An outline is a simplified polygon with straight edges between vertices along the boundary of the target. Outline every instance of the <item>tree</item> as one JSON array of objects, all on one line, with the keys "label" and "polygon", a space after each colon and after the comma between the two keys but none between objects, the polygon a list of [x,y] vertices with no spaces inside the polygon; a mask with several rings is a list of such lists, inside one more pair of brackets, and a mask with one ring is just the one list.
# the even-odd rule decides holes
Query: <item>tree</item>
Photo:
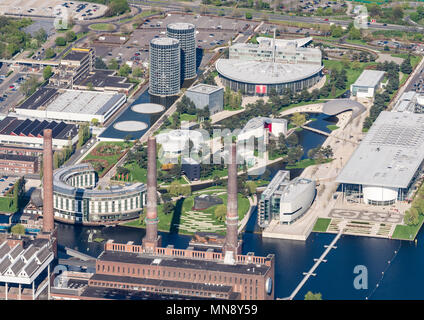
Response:
[{"label": "tree", "polygon": [[303,125],[306,121],[306,116],[304,114],[300,113],[294,113],[291,118],[291,122],[297,127],[299,127]]},{"label": "tree", "polygon": [[181,194],[182,184],[180,182],[176,181],[172,181],[171,183],[168,191],[170,195],[175,197],[180,195]]},{"label": "tree", "polygon": [[247,181],[246,183],[246,187],[249,193],[249,195],[252,195],[256,193],[256,189],[257,189],[255,182],[251,181]]},{"label": "tree", "polygon": [[44,80],[47,80],[48,79],[53,75],[52,68],[51,66],[46,66],[43,71],[43,76]]},{"label": "tree", "polygon": [[91,136],[89,126],[86,124],[82,124],[84,125],[80,125],[78,132],[78,139],[77,148],[79,148],[83,146],[90,137]]},{"label": "tree", "polygon": [[173,212],[175,207],[173,203],[171,202],[165,202],[163,205],[163,211],[165,215],[167,215]]},{"label": "tree", "polygon": [[139,78],[143,77],[144,73],[142,69],[139,67],[135,67],[132,71],[132,75],[135,77],[139,77]]},{"label": "tree", "polygon": [[305,295],[305,299],[303,300],[322,300],[322,294],[320,293],[313,293],[310,291],[308,291]]},{"label": "tree", "polygon": [[11,232],[14,234],[24,235],[25,233],[25,227],[21,224],[16,224],[11,228]]},{"label": "tree", "polygon": [[106,10],[105,15],[106,16],[108,17],[122,14],[130,10],[127,0],[111,0],[108,5],[108,9]]},{"label": "tree", "polygon": [[97,57],[96,56],[94,67],[96,69],[107,69],[107,66],[101,58]]},{"label": "tree", "polygon": [[119,65],[116,59],[112,58],[109,62],[108,68],[110,69],[117,70],[119,69]]},{"label": "tree", "polygon": [[41,28],[34,34],[34,38],[39,42],[42,43],[46,41],[47,39],[47,32],[42,28]]},{"label": "tree", "polygon": [[216,207],[214,211],[214,215],[217,220],[223,222],[221,221],[225,221],[225,220],[227,209],[226,205],[222,204]]},{"label": "tree", "polygon": [[56,54],[53,48],[49,48],[48,49],[47,48],[45,52],[45,56],[48,60],[49,59],[53,58]]},{"label": "tree", "polygon": [[76,33],[70,30],[66,32],[65,37],[66,42],[72,42],[76,40],[77,38],[76,34],[74,34]]},{"label": "tree", "polygon": [[392,12],[393,18],[396,21],[402,19],[404,15],[404,12],[401,6],[397,6],[395,7],[394,7]]},{"label": "tree", "polygon": [[246,19],[252,19],[252,14],[250,12],[246,12],[245,15]]},{"label": "tree", "polygon": [[27,97],[31,95],[35,92],[37,87],[38,87],[39,83],[36,77],[34,76],[32,76],[24,82],[20,87],[19,90]]},{"label": "tree", "polygon": [[67,42],[65,38],[63,37],[57,37],[55,40],[55,44],[58,46],[65,46]]},{"label": "tree", "polygon": [[99,120],[97,118],[93,118],[91,121],[91,123],[93,126],[97,126],[99,124]]},{"label": "tree", "polygon": [[127,77],[130,73],[132,71],[130,67],[126,64],[123,64],[121,68],[119,69],[118,74],[119,76],[123,77]]},{"label": "tree", "polygon": [[417,208],[413,207],[410,208],[410,209],[405,212],[404,219],[404,223],[409,226],[414,226],[418,224],[419,222],[418,214],[419,215]]},{"label": "tree", "polygon": [[401,72],[406,74],[410,74],[412,71],[412,67],[410,59],[410,58],[409,54],[408,56],[402,63],[400,67]]}]

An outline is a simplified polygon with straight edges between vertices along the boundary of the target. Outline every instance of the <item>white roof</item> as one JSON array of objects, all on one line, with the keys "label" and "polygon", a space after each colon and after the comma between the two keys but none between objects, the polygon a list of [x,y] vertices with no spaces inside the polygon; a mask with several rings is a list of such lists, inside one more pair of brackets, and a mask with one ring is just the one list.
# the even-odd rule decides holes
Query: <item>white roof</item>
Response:
[{"label": "white roof", "polygon": [[84,114],[104,114],[118,102],[125,95],[121,94],[90,91],[71,90],[67,90],[61,94],[46,107],[47,111],[52,112],[62,112]]},{"label": "white roof", "polygon": [[423,161],[424,157],[424,114],[393,112],[382,111],[376,120],[361,143],[351,157],[336,179],[337,182],[342,183],[368,185],[384,187],[406,188]]},{"label": "white roof", "polygon": [[315,75],[320,72],[324,67],[320,65],[304,64],[288,64],[249,60],[229,59],[219,59],[216,63],[216,69],[221,75],[232,80],[247,83],[260,84],[264,85],[269,84],[279,84],[288,83],[305,79]]},{"label": "white roof", "polygon": [[355,86],[368,87],[374,87],[378,85],[379,83],[383,78],[385,73],[384,71],[370,70],[364,70],[359,77],[355,82],[353,85]]}]

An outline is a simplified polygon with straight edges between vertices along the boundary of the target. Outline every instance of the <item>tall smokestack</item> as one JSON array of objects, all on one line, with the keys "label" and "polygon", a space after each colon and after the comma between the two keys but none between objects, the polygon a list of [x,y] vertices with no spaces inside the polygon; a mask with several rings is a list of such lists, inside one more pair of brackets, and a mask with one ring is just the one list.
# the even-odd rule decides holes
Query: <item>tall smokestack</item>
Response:
[{"label": "tall smokestack", "polygon": [[52,232],[54,228],[53,199],[53,161],[52,138],[52,129],[45,129],[43,132],[43,232]]},{"label": "tall smokestack", "polygon": [[157,182],[156,149],[156,137],[149,137],[148,142],[148,152],[147,175],[147,194],[146,217],[145,221],[146,223],[146,234],[143,240],[143,246],[145,250],[149,251],[153,251],[156,247],[160,245],[160,237],[158,237],[157,230],[158,219],[157,214]]},{"label": "tall smokestack", "polygon": [[230,150],[230,154],[228,168],[228,190],[227,211],[226,220],[227,228],[225,244],[224,245],[225,261],[232,264],[235,260],[238,248],[238,212],[237,189],[237,168],[236,155],[237,157],[236,143],[232,143]]}]

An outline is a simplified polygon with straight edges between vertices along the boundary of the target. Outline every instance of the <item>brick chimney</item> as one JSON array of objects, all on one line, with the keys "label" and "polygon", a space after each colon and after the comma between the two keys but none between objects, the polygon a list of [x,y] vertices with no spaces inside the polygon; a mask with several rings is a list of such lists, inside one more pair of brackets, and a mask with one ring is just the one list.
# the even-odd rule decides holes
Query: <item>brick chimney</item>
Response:
[{"label": "brick chimney", "polygon": [[52,138],[52,129],[44,129],[43,134],[43,232],[52,232],[54,228],[53,198],[53,161]]},{"label": "brick chimney", "polygon": [[237,187],[237,163],[236,158],[237,156],[236,143],[232,143],[230,150],[229,158],[228,171],[228,187],[227,191],[228,195],[227,202],[227,209],[226,222],[227,226],[226,237],[224,246],[223,250],[225,254],[225,263],[234,263],[238,252],[238,210]]},{"label": "brick chimney", "polygon": [[153,252],[156,247],[160,246],[161,240],[157,233],[157,226],[158,222],[157,211],[157,186],[156,143],[156,137],[149,137],[148,142],[148,151],[147,174],[147,193],[146,216],[145,220],[146,224],[146,234],[142,242],[143,247],[145,251]]}]

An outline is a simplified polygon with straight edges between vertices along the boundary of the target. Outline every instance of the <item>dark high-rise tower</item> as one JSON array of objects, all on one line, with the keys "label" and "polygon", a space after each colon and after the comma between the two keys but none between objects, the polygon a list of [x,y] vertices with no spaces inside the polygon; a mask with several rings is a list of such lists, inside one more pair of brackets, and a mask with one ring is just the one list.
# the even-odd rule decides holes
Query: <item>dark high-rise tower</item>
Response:
[{"label": "dark high-rise tower", "polygon": [[182,81],[196,77],[196,49],[195,30],[195,26],[190,23],[178,22],[167,25],[167,37],[178,39],[180,43],[181,51],[181,79]]},{"label": "dark high-rise tower", "polygon": [[45,129],[43,132],[43,232],[52,232],[54,228],[53,198],[53,161],[52,138],[52,129]]},{"label": "dark high-rise tower", "polygon": [[146,221],[146,234],[143,240],[143,248],[147,251],[153,251],[156,247],[160,246],[160,235],[158,238],[157,229],[158,220],[157,213],[157,182],[156,149],[156,137],[149,137],[148,142],[148,152],[147,175],[147,193],[146,216],[145,223]]}]

